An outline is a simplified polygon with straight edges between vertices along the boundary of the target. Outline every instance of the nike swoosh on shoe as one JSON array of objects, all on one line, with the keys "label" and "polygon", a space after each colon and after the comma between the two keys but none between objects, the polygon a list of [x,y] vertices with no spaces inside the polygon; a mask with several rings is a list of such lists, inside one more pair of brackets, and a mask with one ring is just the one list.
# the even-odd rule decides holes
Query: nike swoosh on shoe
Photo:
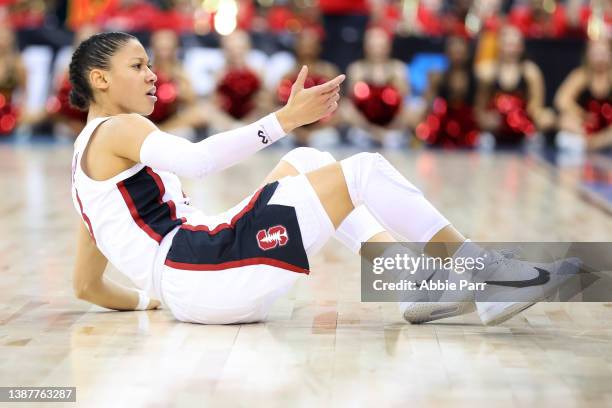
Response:
[{"label": "nike swoosh on shoe", "polygon": [[532,279],[527,280],[505,281],[485,281],[486,284],[518,288],[523,288],[533,286],[544,285],[550,281],[550,272],[542,268],[534,267],[534,269],[538,272],[538,276]]}]

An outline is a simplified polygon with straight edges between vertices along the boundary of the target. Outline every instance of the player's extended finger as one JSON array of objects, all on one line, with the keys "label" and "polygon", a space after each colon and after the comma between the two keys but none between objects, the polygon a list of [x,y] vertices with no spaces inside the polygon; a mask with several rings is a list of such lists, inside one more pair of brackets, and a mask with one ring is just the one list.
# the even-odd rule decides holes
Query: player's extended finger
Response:
[{"label": "player's extended finger", "polygon": [[325,93],[330,91],[341,84],[345,79],[347,77],[343,74],[340,75],[325,83],[312,88],[310,88],[316,90],[316,92],[321,93]]},{"label": "player's extended finger", "polygon": [[332,89],[328,91],[321,93],[324,95],[328,95],[334,93],[336,93],[340,91],[340,86],[337,86]]}]

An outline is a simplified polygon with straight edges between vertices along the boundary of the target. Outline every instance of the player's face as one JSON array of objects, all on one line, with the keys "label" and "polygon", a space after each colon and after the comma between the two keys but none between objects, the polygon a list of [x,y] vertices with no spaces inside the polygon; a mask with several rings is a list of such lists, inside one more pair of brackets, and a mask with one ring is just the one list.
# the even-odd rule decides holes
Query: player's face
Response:
[{"label": "player's face", "polygon": [[129,113],[139,113],[144,115],[148,115],[153,111],[154,105],[157,99],[154,95],[156,90],[154,85],[157,79],[156,75],[151,70],[149,64],[149,59],[143,46],[136,40],[130,40],[114,54],[111,59],[110,70],[108,73],[109,83],[108,92],[111,100],[122,112]]}]

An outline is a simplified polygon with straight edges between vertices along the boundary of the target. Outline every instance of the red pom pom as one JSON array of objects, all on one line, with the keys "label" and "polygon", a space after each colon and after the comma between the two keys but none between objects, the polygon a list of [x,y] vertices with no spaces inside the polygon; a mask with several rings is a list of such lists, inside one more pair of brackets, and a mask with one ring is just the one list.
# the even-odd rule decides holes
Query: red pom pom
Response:
[{"label": "red pom pom", "polygon": [[0,94],[0,136],[9,135],[16,128],[19,115],[19,112],[16,107],[11,104],[11,95]]},{"label": "red pom pom", "polygon": [[221,98],[221,104],[223,109],[233,117],[237,119],[241,119],[247,115],[253,110],[255,106],[253,98],[261,87],[260,81],[253,71],[246,69],[234,69],[227,72],[218,85],[216,90]]},{"label": "red pom pom", "polygon": [[531,136],[536,132],[536,128],[527,112],[527,103],[526,98],[521,91],[509,92],[500,92],[496,94],[490,107],[500,115],[502,121],[502,125],[495,135],[498,143],[507,144],[518,144],[527,137]]},{"label": "red pom pom", "polygon": [[432,112],[428,117],[425,123],[418,126],[416,130],[417,136],[429,144],[444,148],[472,148],[476,146],[479,132],[472,106],[461,101],[451,103],[439,97],[434,100],[432,107]]},{"label": "red pom pom", "polygon": [[585,132],[590,135],[598,132],[612,125],[612,102],[607,99],[593,99],[588,100],[583,106],[586,108],[586,117],[584,123]]},{"label": "red pom pom", "polygon": [[380,86],[364,82],[358,82],[354,85],[352,96],[353,102],[357,109],[372,123],[382,126],[388,125],[395,117],[399,111],[402,104],[402,96],[394,86],[386,85]]},{"label": "red pom pom", "polygon": [[54,115],[58,115],[85,123],[87,118],[87,112],[81,111],[71,106],[69,102],[69,95],[72,88],[67,75],[62,78],[57,94],[49,99],[47,102],[46,107],[48,113]]}]

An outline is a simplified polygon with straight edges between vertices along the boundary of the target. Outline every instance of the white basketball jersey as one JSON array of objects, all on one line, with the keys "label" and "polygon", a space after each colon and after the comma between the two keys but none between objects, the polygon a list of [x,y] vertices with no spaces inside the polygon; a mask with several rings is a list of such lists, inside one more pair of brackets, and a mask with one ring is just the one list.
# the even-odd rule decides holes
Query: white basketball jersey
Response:
[{"label": "white basketball jersey", "polygon": [[195,211],[188,203],[188,198],[183,194],[178,177],[172,173],[156,170],[139,163],[109,179],[102,181],[93,180],[84,173],[81,166],[81,158],[91,136],[98,126],[109,118],[97,118],[88,123],[75,141],[72,168],[72,196],[74,205],[99,249],[114,266],[131,279],[135,286],[159,297],[159,289],[153,276],[163,263],[174,231],[183,223],[188,215]]}]

